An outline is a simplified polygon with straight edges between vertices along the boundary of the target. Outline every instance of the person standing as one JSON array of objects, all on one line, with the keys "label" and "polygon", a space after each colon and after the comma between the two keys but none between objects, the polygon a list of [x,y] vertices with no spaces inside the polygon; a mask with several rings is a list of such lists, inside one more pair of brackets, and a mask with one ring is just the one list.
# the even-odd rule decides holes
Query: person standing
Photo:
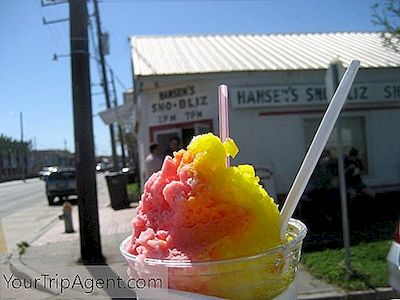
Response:
[{"label": "person standing", "polygon": [[164,154],[164,156],[168,156],[173,157],[173,153],[181,148],[180,145],[180,139],[176,136],[175,136],[171,138],[169,142],[169,146],[167,150]]},{"label": "person standing", "polygon": [[161,169],[163,161],[161,156],[160,149],[159,145],[155,143],[152,143],[149,148],[150,154],[146,156],[145,161],[145,173],[146,181],[153,173],[157,172]]},{"label": "person standing", "polygon": [[362,176],[365,170],[361,159],[359,156],[359,152],[356,148],[351,148],[349,152],[348,156],[346,156],[344,161],[345,165],[345,173],[346,183],[350,197],[350,200],[358,195],[363,194],[373,198],[375,197],[375,192],[366,186],[362,180]]}]

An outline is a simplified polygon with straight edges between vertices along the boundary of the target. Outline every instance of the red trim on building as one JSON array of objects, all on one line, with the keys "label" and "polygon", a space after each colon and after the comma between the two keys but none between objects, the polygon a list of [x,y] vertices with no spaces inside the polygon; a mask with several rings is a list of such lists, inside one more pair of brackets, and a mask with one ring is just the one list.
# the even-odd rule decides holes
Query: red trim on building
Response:
[{"label": "red trim on building", "polygon": [[[259,115],[262,116],[280,115],[301,114],[322,113],[323,113],[327,110],[323,108],[319,108],[321,109],[315,109],[293,110],[274,111],[270,112],[260,112]],[[396,109],[400,109],[400,105],[392,105],[390,106],[380,106],[358,107],[351,107],[343,109],[343,111],[362,111],[379,110]]]}]

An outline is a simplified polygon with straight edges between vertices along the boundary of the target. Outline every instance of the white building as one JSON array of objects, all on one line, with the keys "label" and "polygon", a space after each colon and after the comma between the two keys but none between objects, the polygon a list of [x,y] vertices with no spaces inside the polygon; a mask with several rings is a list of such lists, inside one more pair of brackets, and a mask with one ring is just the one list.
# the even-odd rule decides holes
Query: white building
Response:
[{"label": "white building", "polygon": [[[287,193],[328,103],[325,93],[325,77],[327,66],[337,58],[346,66],[354,58],[361,60],[361,67],[342,115],[342,131],[345,154],[352,147],[358,148],[368,171],[363,180],[372,187],[397,189],[400,185],[400,55],[384,48],[377,33],[318,33],[314,34],[166,36],[135,36],[131,38],[136,104],[137,133],[141,169],[151,141],[166,145],[170,137],[176,135],[186,142],[195,134],[211,131],[218,135],[217,86],[224,83],[229,87],[229,105],[230,134],[241,150],[233,164],[249,163],[258,168],[267,168],[273,171],[276,193],[281,194]],[[328,147],[335,157],[335,142],[333,137],[328,143]]]}]

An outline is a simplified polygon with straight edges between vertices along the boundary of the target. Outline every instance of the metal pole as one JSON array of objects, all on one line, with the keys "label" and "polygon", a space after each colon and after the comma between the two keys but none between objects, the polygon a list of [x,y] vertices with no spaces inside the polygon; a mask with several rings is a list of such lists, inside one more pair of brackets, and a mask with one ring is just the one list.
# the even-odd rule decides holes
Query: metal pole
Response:
[{"label": "metal pole", "polygon": [[93,133],[90,81],[87,25],[88,19],[86,1],[78,0],[69,0],[70,28],[72,88],[74,123],[75,150],[77,187],[79,202],[79,213],[81,256],[83,263],[88,264],[96,264],[104,262],[101,245],[100,236],[96,185],[95,163]]},{"label": "metal pole", "polygon": [[21,111],[20,114],[20,141],[23,142],[23,115]]},{"label": "metal pole", "polygon": [[[120,143],[121,151],[122,165],[125,166],[126,166],[126,158],[124,141],[124,137],[122,127],[119,119],[117,117],[117,122],[119,139]],[[113,88],[114,104],[113,102],[115,109],[118,105],[117,100],[116,85],[115,87],[114,74],[113,72],[110,68],[110,73],[112,88]]]},{"label": "metal pole", "polygon": [[[100,61],[102,74],[102,80],[105,97],[107,110],[111,108],[110,98],[109,94],[107,77],[105,60],[103,51],[101,26],[99,13],[98,4],[97,0],[93,0],[95,12],[94,12],[96,23],[96,28],[98,40],[98,45]],[[114,127],[112,123],[109,126],[111,141],[111,146],[114,169],[118,167],[118,159],[116,151],[115,137],[114,132]]]},{"label": "metal pole", "polygon": [[[21,165],[18,167],[21,167],[22,174],[21,175],[23,181],[25,182],[25,176],[27,164],[27,149],[25,149],[23,142],[23,136],[24,138],[23,129],[23,114],[24,113],[20,112],[20,144],[21,142],[19,149],[23,150],[22,151],[18,151],[19,161]],[[22,157],[21,159],[21,155],[22,153]]]},{"label": "metal pole", "polygon": [[[339,184],[341,205],[342,221],[343,241],[344,245],[346,270],[348,274],[351,274],[351,261],[350,238],[350,233],[348,216],[347,205],[347,191],[346,186],[345,173],[343,149],[343,145],[341,127],[341,116],[339,116],[336,125],[336,139],[338,166],[338,170]],[[339,71],[337,65],[333,64],[333,72],[332,81],[334,89],[338,87],[339,81]]]},{"label": "metal pole", "polygon": [[351,270],[351,261],[350,238],[350,233],[348,216],[347,205],[347,196],[345,176],[345,171],[343,155],[343,150],[341,128],[341,118],[339,117],[337,121],[337,126],[336,130],[337,142],[338,167],[339,180],[340,192],[341,205],[343,238],[345,254],[345,260],[346,270],[349,275],[352,271]]}]

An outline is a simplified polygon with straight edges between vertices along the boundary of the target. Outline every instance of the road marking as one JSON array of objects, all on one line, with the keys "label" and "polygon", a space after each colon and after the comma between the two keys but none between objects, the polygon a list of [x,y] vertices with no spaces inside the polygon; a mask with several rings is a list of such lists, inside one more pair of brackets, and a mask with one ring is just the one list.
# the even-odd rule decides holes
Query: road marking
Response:
[{"label": "road marking", "polygon": [[5,253],[7,253],[7,247],[5,238],[2,225],[0,219],[0,254]]}]

